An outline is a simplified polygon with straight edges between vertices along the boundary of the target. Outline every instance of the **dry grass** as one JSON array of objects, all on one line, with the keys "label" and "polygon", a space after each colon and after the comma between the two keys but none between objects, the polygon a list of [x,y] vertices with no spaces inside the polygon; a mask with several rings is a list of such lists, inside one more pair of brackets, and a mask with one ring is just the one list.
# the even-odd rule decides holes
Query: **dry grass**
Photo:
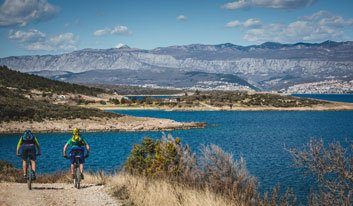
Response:
[{"label": "dry grass", "polygon": [[230,202],[227,199],[208,190],[201,190],[191,189],[185,186],[174,184],[164,180],[159,179],[151,180],[144,177],[132,176],[132,175],[120,173],[114,176],[110,177],[107,186],[111,188],[112,195],[117,198],[125,201],[125,205],[150,206],[162,205],[175,206],[213,206],[223,206],[238,205]]}]

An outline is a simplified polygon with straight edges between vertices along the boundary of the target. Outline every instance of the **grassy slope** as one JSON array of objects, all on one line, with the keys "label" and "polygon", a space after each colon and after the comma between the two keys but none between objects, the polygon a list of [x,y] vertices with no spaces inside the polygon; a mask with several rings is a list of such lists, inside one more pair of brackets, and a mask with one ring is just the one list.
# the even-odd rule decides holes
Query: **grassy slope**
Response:
[{"label": "grassy slope", "polygon": [[27,90],[35,89],[48,92],[52,92],[60,94],[65,93],[77,93],[92,96],[96,96],[101,93],[105,93],[105,90],[97,88],[84,86],[76,84],[67,83],[49,79],[42,77],[34,75],[22,73],[17,71],[10,70],[5,66],[0,66],[0,85],[6,87],[12,87]]},{"label": "grassy slope", "polygon": [[[60,93],[79,93],[96,95],[102,92],[104,90],[60,82],[31,75],[21,73],[10,70],[5,67],[0,67],[0,122],[14,120],[14,121],[23,120],[41,121],[45,119],[73,119],[77,118],[88,119],[94,117],[120,117],[121,115],[103,112],[97,109],[90,109],[73,106],[51,104],[44,101],[37,101],[26,98],[23,95],[26,90],[36,89],[46,91]],[[16,89],[9,89],[5,87],[18,88]]]}]

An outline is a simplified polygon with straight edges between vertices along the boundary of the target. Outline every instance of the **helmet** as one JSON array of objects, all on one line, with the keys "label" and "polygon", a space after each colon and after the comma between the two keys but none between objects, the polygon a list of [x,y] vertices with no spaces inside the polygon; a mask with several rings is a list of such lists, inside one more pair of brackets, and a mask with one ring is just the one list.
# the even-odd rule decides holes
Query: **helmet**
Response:
[{"label": "helmet", "polygon": [[78,130],[78,128],[74,128],[73,131],[73,137],[72,138],[74,142],[75,140],[75,142],[80,140],[79,128]]},{"label": "helmet", "polygon": [[28,129],[26,130],[25,131],[23,135],[23,139],[33,139],[34,136],[33,136],[32,132]]},{"label": "helmet", "polygon": [[79,135],[79,129],[78,128],[74,128],[73,131],[73,135]]}]

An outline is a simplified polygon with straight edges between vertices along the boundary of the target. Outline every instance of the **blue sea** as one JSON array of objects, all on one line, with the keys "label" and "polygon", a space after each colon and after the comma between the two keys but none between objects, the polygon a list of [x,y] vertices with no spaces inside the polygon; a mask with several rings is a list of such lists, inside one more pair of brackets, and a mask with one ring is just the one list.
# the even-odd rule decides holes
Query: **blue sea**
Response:
[{"label": "blue sea", "polygon": [[[311,175],[306,175],[305,171],[294,166],[292,158],[287,149],[292,148],[301,148],[312,139],[322,139],[326,143],[339,141],[346,146],[353,141],[353,111],[199,111],[155,111],[151,110],[131,111],[123,111],[111,111],[119,113],[137,116],[167,118],[179,121],[186,121],[207,122],[207,127],[203,129],[180,130],[168,132],[175,137],[180,137],[183,142],[190,145],[193,150],[198,154],[202,145],[216,144],[228,152],[232,153],[235,159],[243,157],[246,161],[250,174],[257,177],[262,191],[268,190],[277,185],[292,187],[301,201],[305,202],[311,186],[316,186]],[[113,171],[121,168],[134,144],[138,143],[146,136],[157,138],[162,137],[162,132],[98,132],[94,133],[83,133],[93,150],[85,166],[89,170],[98,170]],[[39,157],[38,172],[44,173],[68,169],[69,162],[62,158],[62,148],[71,135],[62,133],[37,134],[44,153]],[[19,135],[12,134],[10,135],[0,135],[0,159],[6,160],[20,167],[20,159],[15,156],[15,150]]]},{"label": "blue sea", "polygon": [[312,98],[317,99],[331,101],[344,102],[353,103],[353,94],[293,94],[293,96],[308,98]]}]

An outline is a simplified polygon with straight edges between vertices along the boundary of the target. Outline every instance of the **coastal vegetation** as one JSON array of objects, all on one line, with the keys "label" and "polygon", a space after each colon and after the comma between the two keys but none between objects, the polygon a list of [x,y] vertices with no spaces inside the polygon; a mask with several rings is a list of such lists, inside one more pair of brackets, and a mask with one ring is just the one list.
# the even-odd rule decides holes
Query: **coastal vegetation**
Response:
[{"label": "coastal vegetation", "polygon": [[125,85],[111,85],[103,84],[105,85],[99,84],[94,84],[91,86],[105,90],[107,89],[118,94],[123,95],[173,95],[183,93],[185,92],[183,90],[175,89],[154,88],[146,87],[135,86]]},{"label": "coastal vegetation", "polygon": [[[61,104],[54,104],[48,101],[45,97],[54,93],[60,94],[69,92],[70,93],[79,93],[93,95],[97,95],[104,90],[101,89],[91,88],[84,86],[71,84],[52,80],[32,75],[22,73],[8,69],[6,66],[1,66],[0,71],[0,122],[17,121],[42,121],[46,119],[50,120],[67,119],[74,119],[78,118],[83,119],[89,119],[97,117],[102,118],[102,117],[113,118],[121,117],[122,115],[104,112],[97,109],[84,108],[76,106]],[[36,99],[33,94],[29,92],[31,90],[37,90],[41,91],[40,95],[44,99]]]},{"label": "coastal vegetation", "polygon": [[0,66],[0,86],[4,87],[8,87],[15,88],[22,90],[34,90],[32,89],[48,92],[60,94],[70,93],[81,94],[92,96],[96,96],[99,94],[107,92],[102,89],[98,88],[85,86],[81,85],[68,83],[49,79],[35,75],[29,74],[25,74],[17,71],[11,70],[5,66]]},{"label": "coastal vegetation", "polygon": [[127,106],[125,105],[132,106],[157,107],[172,108],[201,108],[203,107],[225,109],[231,109],[239,107],[244,107],[248,108],[255,107],[292,108],[297,108],[310,107],[320,105],[331,104],[327,102],[306,98],[302,98],[286,95],[268,93],[233,91],[199,91],[197,90],[192,92],[187,92],[180,96],[175,96],[164,98],[155,98],[147,96],[143,98],[138,99],[134,97],[129,98],[127,101],[119,102],[112,99],[109,101],[116,105]]},{"label": "coastal vegetation", "polygon": [[[119,96],[108,93],[98,93],[104,91],[101,89],[96,89],[78,85],[72,85],[67,83],[54,81],[32,75],[19,73],[2,67],[0,79],[0,133],[15,133],[20,132],[25,128],[29,128],[37,132],[53,131],[58,132],[64,132],[69,130],[76,125],[80,125],[84,131],[139,131],[184,129],[188,129],[198,127],[204,127],[205,124],[192,122],[178,122],[168,119],[146,118],[142,118],[123,115],[111,112],[105,112],[94,107],[90,108],[82,107],[82,105],[96,103],[105,106],[111,97],[119,98]],[[11,84],[11,79],[16,82]],[[32,81],[37,83],[30,84]],[[93,93],[90,93],[91,88]]]},{"label": "coastal vegetation", "polygon": [[13,90],[2,87],[0,87],[0,122],[17,121],[42,121],[46,119],[53,120],[64,119],[74,119],[78,118],[83,119],[90,119],[96,117],[103,118],[101,117],[113,118],[117,118],[123,116],[118,114],[105,112],[97,109],[85,108],[74,106],[56,104],[52,104],[48,102],[29,99],[23,96],[19,90]]}]

